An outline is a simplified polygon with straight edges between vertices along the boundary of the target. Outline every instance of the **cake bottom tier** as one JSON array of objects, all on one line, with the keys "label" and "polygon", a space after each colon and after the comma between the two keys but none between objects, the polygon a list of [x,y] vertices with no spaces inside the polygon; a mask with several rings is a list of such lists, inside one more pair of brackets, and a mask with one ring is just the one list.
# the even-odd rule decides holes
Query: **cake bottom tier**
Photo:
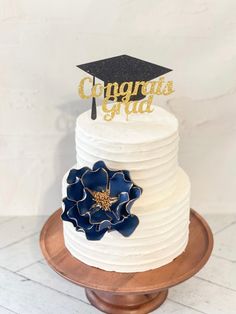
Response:
[{"label": "cake bottom tier", "polygon": [[[63,221],[63,228],[65,245],[73,256],[88,265],[109,271],[124,272],[140,272],[160,267],[170,262],[184,251],[188,241],[190,204],[189,206],[190,190],[190,185],[188,177],[180,167],[177,174],[177,182],[175,191],[171,196],[161,202],[156,203],[155,208],[152,204],[152,209],[146,208],[134,208],[133,213],[139,217],[139,225],[131,236],[127,238],[122,236],[119,232],[115,231],[107,232],[100,241],[91,241],[87,240],[83,232],[77,232],[70,222]],[[66,186],[65,178],[62,186]]]}]

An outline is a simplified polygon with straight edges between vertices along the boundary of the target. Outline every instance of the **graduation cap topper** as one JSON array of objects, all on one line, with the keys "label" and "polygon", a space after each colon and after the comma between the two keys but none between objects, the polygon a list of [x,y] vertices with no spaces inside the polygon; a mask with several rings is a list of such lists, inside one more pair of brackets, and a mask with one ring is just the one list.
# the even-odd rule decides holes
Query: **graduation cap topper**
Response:
[{"label": "graduation cap topper", "polygon": [[[91,118],[95,120],[97,116],[96,107],[96,97],[101,96],[104,92],[104,97],[103,106],[105,107],[108,100],[118,102],[116,108],[112,108],[118,113],[118,104],[125,103],[126,113],[133,110],[127,110],[131,103],[132,102],[136,102],[135,110],[132,112],[144,112],[143,105],[141,109],[137,111],[137,101],[141,100],[149,94],[149,100],[153,100],[153,94],[161,94],[166,95],[173,92],[173,82],[169,80],[164,87],[164,77],[160,78],[158,82],[150,81],[165,74],[173,70],[126,55],[118,56],[76,66],[92,76],[83,78],[79,85],[79,94],[83,99],[92,98],[92,105]],[[91,83],[91,95],[85,95],[84,87],[86,83]],[[104,87],[99,83],[95,84],[95,78],[101,79],[104,83]],[[115,114],[106,117],[105,120],[111,121]],[[150,112],[150,106],[151,102],[149,101],[149,108],[146,112]]]}]

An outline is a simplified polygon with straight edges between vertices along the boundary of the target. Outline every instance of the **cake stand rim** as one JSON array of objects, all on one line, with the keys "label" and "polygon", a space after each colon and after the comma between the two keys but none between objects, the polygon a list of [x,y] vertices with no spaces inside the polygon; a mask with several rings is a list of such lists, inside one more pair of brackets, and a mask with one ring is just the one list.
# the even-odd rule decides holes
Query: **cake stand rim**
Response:
[{"label": "cake stand rim", "polygon": [[[154,286],[147,287],[147,285],[140,286],[139,288],[133,289],[129,289],[125,288],[118,290],[103,286],[94,285],[90,283],[79,282],[79,281],[67,276],[66,273],[58,269],[54,262],[53,263],[51,258],[46,248],[45,241],[46,237],[45,236],[48,229],[49,224],[53,219],[57,218],[58,212],[61,212],[62,208],[59,208],[46,220],[40,233],[40,244],[41,250],[45,259],[50,267],[59,275],[75,284],[87,289],[95,290],[104,292],[108,292],[116,294],[123,294],[130,293],[134,294],[153,293],[165,290],[187,280],[193,276],[202,269],[202,268],[207,262],[210,257],[213,247],[214,242],[213,238],[213,234],[209,225],[205,219],[194,209],[190,208],[190,216],[195,216],[200,224],[204,227],[208,238],[208,246],[202,259],[187,272],[175,279],[172,278],[167,281],[157,284],[154,288]],[[112,275],[115,273],[125,276],[129,274],[136,274],[152,272],[159,270],[163,267],[171,267],[171,265],[175,260],[161,267],[154,269],[141,272],[126,273],[124,272],[118,272],[101,270]],[[64,247],[69,255],[78,262],[78,267],[82,263],[89,269],[96,269],[96,267],[85,264],[72,256],[63,243]],[[182,256],[184,252],[178,256],[178,257]],[[99,271],[102,269],[98,269]],[[190,222],[191,224],[191,217]]]}]

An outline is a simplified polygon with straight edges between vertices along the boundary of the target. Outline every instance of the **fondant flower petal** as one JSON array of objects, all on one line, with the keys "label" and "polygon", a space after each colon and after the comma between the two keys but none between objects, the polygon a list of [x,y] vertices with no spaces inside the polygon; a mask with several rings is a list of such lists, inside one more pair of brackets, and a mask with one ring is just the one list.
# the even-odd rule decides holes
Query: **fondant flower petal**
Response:
[{"label": "fondant flower petal", "polygon": [[105,169],[101,168],[98,169],[93,171],[88,171],[83,175],[81,180],[86,188],[92,190],[90,191],[95,191],[99,192],[104,191],[107,189],[108,181],[108,175]]},{"label": "fondant flower petal", "polygon": [[99,210],[94,213],[90,215],[90,222],[93,224],[99,224],[105,220],[110,220],[112,219],[108,216],[107,215],[105,211],[101,209]]},{"label": "fondant flower petal", "polygon": [[132,181],[130,175],[129,171],[125,170],[121,171],[123,172],[124,176],[127,181]]},{"label": "fondant flower petal", "polygon": [[112,225],[118,223],[120,221],[120,217],[117,218],[117,217],[113,211],[111,210],[112,211],[107,211],[106,214],[109,218],[108,218],[112,224]]},{"label": "fondant flower petal", "polygon": [[108,174],[108,178],[110,179],[117,171],[109,169],[103,161],[99,161],[95,163],[93,167],[93,170],[97,170],[97,169],[101,168],[105,169]]},{"label": "fondant flower petal", "polygon": [[134,231],[139,223],[139,221],[138,217],[134,215],[131,215],[126,218],[125,218],[123,222],[118,224],[114,226],[114,230],[115,229],[119,232],[124,236],[127,237],[131,235]]},{"label": "fondant flower petal", "polygon": [[94,225],[92,229],[91,227],[91,229],[86,231],[85,229],[86,239],[87,237],[87,239],[92,241],[99,240],[103,237],[107,230],[106,228],[100,231],[96,230],[96,228]]},{"label": "fondant flower petal", "polygon": [[126,205],[126,210],[129,215],[130,213],[130,211],[133,204],[141,195],[142,194],[142,190],[141,188],[137,186],[133,186],[130,191],[130,200]]},{"label": "fondant flower petal", "polygon": [[76,204],[75,201],[72,201],[67,198],[64,198],[62,201],[64,206],[64,210],[67,211]]},{"label": "fondant flower petal", "polygon": [[126,180],[123,173],[122,172],[118,172],[114,174],[110,180],[110,187],[109,185],[110,191],[110,196],[113,197],[118,196],[120,193],[125,192],[129,193],[131,186],[132,188],[133,183],[129,181]]},{"label": "fondant flower petal", "polygon": [[95,202],[91,194],[85,189],[85,198],[80,201],[77,202],[77,206],[79,211],[81,215],[85,215],[89,210],[95,203]]},{"label": "fondant flower petal", "polygon": [[75,221],[77,226],[77,227],[81,228],[85,230],[91,229],[92,226],[91,225],[89,221],[89,216],[87,215],[81,216],[79,213],[77,206],[75,206],[69,210],[67,214],[70,219]]},{"label": "fondant flower petal", "polygon": [[103,162],[105,161],[100,160],[96,162],[93,166],[93,170],[98,170],[96,169],[102,168],[107,169],[107,167],[105,163]]},{"label": "fondant flower petal", "polygon": [[128,202],[129,200],[129,194],[127,192],[123,192],[119,194],[118,197],[117,201],[111,205],[111,210],[114,214],[117,220],[120,220],[121,216],[121,210],[124,204]]},{"label": "fondant flower petal", "polygon": [[97,226],[97,230],[100,231],[104,229],[109,229],[112,225],[112,223],[110,221],[106,220],[105,220],[102,222]]},{"label": "fondant flower petal", "polygon": [[92,215],[96,212],[101,210],[101,208],[95,205],[93,206],[88,210],[88,214],[91,216]]},{"label": "fondant flower petal", "polygon": [[67,197],[69,200],[76,201],[81,201],[86,196],[85,194],[84,187],[80,179],[75,183],[67,186]]},{"label": "fondant flower petal", "polygon": [[[61,216],[62,220],[65,221],[71,222],[75,228],[79,226],[78,225],[76,219],[71,219],[68,215],[68,214],[67,210],[64,210]],[[69,208],[72,209],[73,207],[76,208],[76,204],[73,204],[75,205]]]},{"label": "fondant flower petal", "polygon": [[78,226],[85,230],[88,230],[92,228],[92,226],[89,220],[89,216],[87,215],[83,215],[85,216],[80,216],[78,220]]},{"label": "fondant flower petal", "polygon": [[89,170],[91,170],[87,167],[84,167],[80,169],[71,169],[67,178],[67,182],[68,184],[72,184],[76,182],[77,180],[81,178],[84,173]]}]

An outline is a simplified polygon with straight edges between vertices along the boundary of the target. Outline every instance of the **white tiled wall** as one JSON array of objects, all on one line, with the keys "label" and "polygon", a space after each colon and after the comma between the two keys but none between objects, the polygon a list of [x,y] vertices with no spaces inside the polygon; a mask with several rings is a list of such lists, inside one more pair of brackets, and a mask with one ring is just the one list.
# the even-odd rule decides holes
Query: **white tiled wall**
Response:
[{"label": "white tiled wall", "polygon": [[75,163],[75,152],[73,138],[75,119],[78,114],[88,108],[88,104],[81,101],[76,94],[76,87],[83,74],[74,65],[125,53],[174,69],[170,76],[174,79],[176,92],[171,97],[157,99],[158,103],[172,111],[180,119],[181,128],[180,163],[190,175],[192,183],[192,206],[202,212],[232,212],[235,207],[236,166],[235,90],[236,50],[236,25],[235,20],[236,2],[232,0],[178,0],[174,1],[164,0],[135,1],[113,0],[92,1],[66,0],[57,1],[0,0],[0,177],[0,215],[47,214],[55,210],[60,204],[60,180],[67,169]]}]

